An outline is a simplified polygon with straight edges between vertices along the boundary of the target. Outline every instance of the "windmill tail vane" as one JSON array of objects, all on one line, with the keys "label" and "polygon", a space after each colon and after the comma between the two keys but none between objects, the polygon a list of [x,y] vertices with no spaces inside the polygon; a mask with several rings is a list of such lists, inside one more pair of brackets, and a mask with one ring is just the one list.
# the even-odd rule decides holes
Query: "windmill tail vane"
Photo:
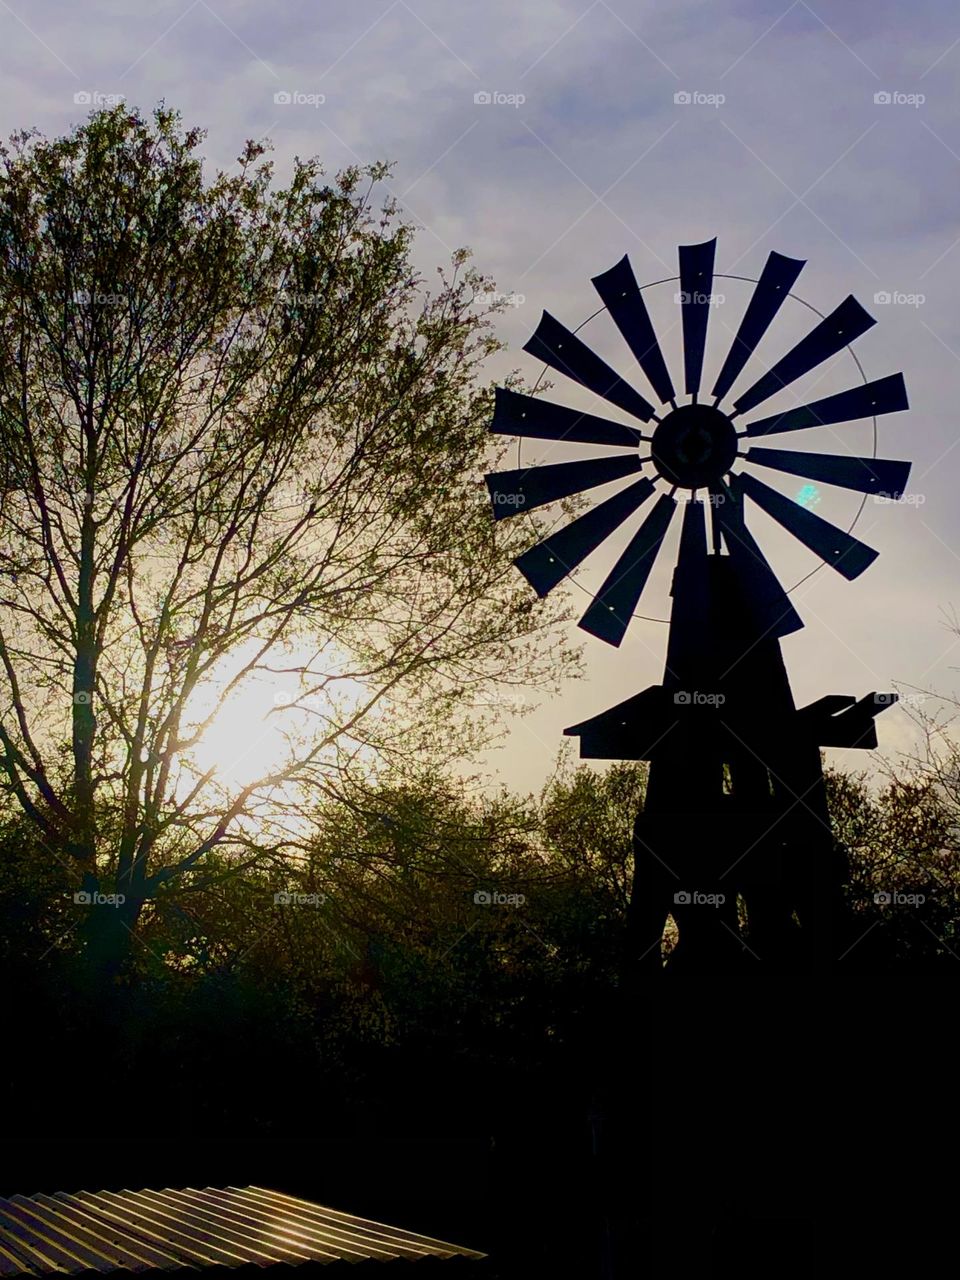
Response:
[{"label": "windmill tail vane", "polygon": [[498,472],[486,477],[495,519],[508,518],[632,476],[632,482],[549,535],[517,558],[516,566],[540,597],[545,597],[645,505],[646,514],[580,620],[580,628],[617,647],[622,641],[677,509],[676,490],[691,490],[688,519],[704,522],[705,510],[696,493],[707,493],[715,551],[723,545],[749,587],[756,613],[777,638],[804,626],[747,527],[745,513],[749,500],[848,581],[856,578],[878,557],[876,550],[761,480],[752,469],[765,469],[840,488],[895,499],[903,496],[910,469],[910,462],[753,445],[758,438],[869,419],[909,408],[903,377],[899,372],[768,416],[754,417],[752,411],[854,342],[876,322],[852,296],[846,298],[757,379],[736,395],[736,383],[791,292],[805,262],[770,252],[707,401],[701,387],[713,288],[716,240],[679,248],[679,299],[682,326],[683,390],[676,388],[627,255],[591,282],[658,401],[657,407],[546,310],[524,350],[647,428],[638,427],[502,387],[496,390],[491,432],[547,441],[609,447],[610,455]]}]

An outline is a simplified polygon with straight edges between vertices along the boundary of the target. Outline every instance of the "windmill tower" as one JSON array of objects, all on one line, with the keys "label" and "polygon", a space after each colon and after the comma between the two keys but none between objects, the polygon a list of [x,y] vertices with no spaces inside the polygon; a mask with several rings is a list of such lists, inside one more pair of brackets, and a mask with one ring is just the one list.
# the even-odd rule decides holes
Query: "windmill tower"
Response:
[{"label": "windmill tower", "polygon": [[865,494],[900,498],[909,476],[909,462],[755,446],[754,440],[868,419],[908,408],[903,376],[897,373],[770,416],[754,417],[756,408],[855,341],[876,322],[851,295],[731,401],[736,383],[790,293],[805,263],[770,253],[706,403],[700,397],[717,241],[678,248],[685,402],[678,397],[643,296],[626,256],[592,283],[660,403],[660,410],[547,311],[524,350],[649,428],[638,427],[499,387],[491,431],[528,438],[608,446],[609,456],[500,472],[486,477],[495,519],[507,518],[632,475],[640,477],[529,548],[514,563],[543,598],[646,504],[650,508],[580,620],[579,627],[612,646],[620,645],[679,506],[683,510],[662,682],[565,731],[579,738],[581,757],[649,761],[648,786],[636,826],[631,948],[635,970],[656,977],[664,972],[660,943],[670,914],[680,934],[667,971],[694,973],[830,971],[841,963],[846,942],[842,890],[845,862],[831,832],[820,754],[821,746],[876,747],[875,715],[896,700],[894,694],[830,695],[796,708],[779,642],[805,625],[748,528],[749,503],[756,505],[841,576],[853,581],[877,558],[876,550],[759,479],[753,468],[765,468]]}]

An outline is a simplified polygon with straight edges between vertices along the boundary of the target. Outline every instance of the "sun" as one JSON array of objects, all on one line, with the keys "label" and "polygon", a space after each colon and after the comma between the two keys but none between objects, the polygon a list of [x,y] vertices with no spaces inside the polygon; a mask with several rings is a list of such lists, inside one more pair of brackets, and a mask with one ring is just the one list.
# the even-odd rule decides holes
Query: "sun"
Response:
[{"label": "sun", "polygon": [[[363,707],[370,692],[361,682],[346,674],[345,655],[319,652],[316,646],[289,645],[256,658],[261,645],[255,641],[239,646],[216,665],[188,700],[184,720],[185,731],[196,730],[209,720],[188,756],[195,774],[212,773],[220,787],[233,791],[274,775],[303,757],[318,737],[331,735],[347,715]],[[232,689],[231,683],[241,671],[245,673]]]}]

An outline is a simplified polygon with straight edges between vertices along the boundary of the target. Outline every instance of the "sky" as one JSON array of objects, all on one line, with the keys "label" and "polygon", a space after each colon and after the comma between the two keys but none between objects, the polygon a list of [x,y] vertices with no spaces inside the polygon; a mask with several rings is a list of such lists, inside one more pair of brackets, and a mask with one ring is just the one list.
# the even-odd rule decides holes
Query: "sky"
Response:
[{"label": "sky", "polygon": [[[510,348],[489,362],[491,379],[518,368],[533,383],[543,369],[521,350],[545,308],[573,329],[599,305],[590,280],[627,253],[641,285],[676,275],[677,245],[718,238],[716,271],[757,278],[771,249],[808,262],[762,354],[778,358],[815,320],[853,292],[879,322],[854,348],[869,379],[904,371],[911,411],[879,419],[877,455],[913,459],[908,503],[865,503],[854,532],[881,552],[878,561],[852,584],[825,567],[797,587],[793,599],[807,626],[782,643],[798,706],[829,693],[862,694],[899,687],[921,711],[938,709],[922,692],[956,693],[960,643],[948,620],[960,596],[960,456],[956,403],[960,374],[960,94],[960,10],[942,0],[724,3],[557,0],[489,0],[481,6],[438,0],[283,0],[271,5],[235,0],[167,0],[142,7],[118,0],[0,0],[0,133],[31,126],[59,135],[116,94],[147,111],[162,99],[209,132],[204,151],[212,169],[232,166],[246,138],[270,139],[281,176],[295,155],[319,155],[329,171],[386,158],[396,163],[390,189],[418,230],[414,259],[428,273],[462,245],[511,301],[496,327]],[[638,618],[618,651],[584,635],[585,675],[519,718],[504,706],[505,744],[484,761],[490,775],[520,789],[536,789],[552,770],[564,729],[661,679],[667,626]],[[716,282],[705,375],[715,375],[750,293],[741,281]],[[757,518],[750,526],[787,586],[818,563],[776,526]],[[861,380],[851,355],[843,352],[775,408],[840,390]],[[650,388],[603,315],[582,334],[643,392]],[[871,453],[873,430],[861,424],[787,442],[810,450]],[[910,710],[896,706],[878,720],[882,756],[895,760],[916,741]],[[676,381],[680,369],[671,284],[646,292]],[[820,514],[848,527],[861,504],[854,494],[824,488],[806,496]],[[569,598],[585,605],[617,555],[615,539],[579,576]],[[666,618],[667,546],[640,611]],[[587,408],[579,393],[557,377],[549,398]],[[865,766],[864,753],[830,752],[844,766]],[[550,453],[550,462],[592,453],[582,450]],[[522,466],[545,459],[524,445]],[[762,477],[796,498],[800,488]]]}]

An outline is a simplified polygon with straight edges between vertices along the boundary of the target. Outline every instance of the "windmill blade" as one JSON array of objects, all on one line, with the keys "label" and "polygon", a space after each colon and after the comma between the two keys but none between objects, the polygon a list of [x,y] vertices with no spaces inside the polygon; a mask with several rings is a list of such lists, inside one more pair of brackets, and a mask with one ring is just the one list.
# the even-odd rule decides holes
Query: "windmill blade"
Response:
[{"label": "windmill blade", "polygon": [[717,240],[713,240],[696,245],[679,247],[679,261],[686,393],[694,395],[699,392],[712,289],[715,252]]},{"label": "windmill blade", "polygon": [[645,422],[654,415],[654,407],[576,336],[550,314],[544,310],[538,329],[522,349],[627,412]]},{"label": "windmill blade", "polygon": [[565,576],[571,572],[593,551],[656,490],[652,481],[644,477],[588,511],[548,537],[517,558],[514,563],[540,597],[545,597]]},{"label": "windmill blade", "polygon": [[634,536],[603,584],[599,593],[578,624],[581,628],[612,645],[619,646],[646,583],[654,561],[661,546],[677,504],[669,495],[662,495]]},{"label": "windmill blade", "polygon": [[592,282],[615,324],[626,341],[661,402],[669,402],[675,400],[675,391],[654,329],[627,255],[608,271],[593,278]]},{"label": "windmill blade", "polygon": [[806,478],[849,489],[898,499],[905,489],[911,466],[911,462],[791,451],[753,447],[746,455],[747,461]]},{"label": "windmill blade", "polygon": [[749,438],[862,419],[907,409],[909,405],[902,373],[897,373],[799,407],[761,419],[747,426],[743,434]]},{"label": "windmill blade", "polygon": [[495,390],[495,412],[489,429],[495,433],[550,440],[636,448],[642,440],[642,435],[637,429],[498,386]]},{"label": "windmill blade", "polygon": [[793,534],[796,538],[848,580],[856,579],[877,557],[879,553],[847,533],[748,474],[738,476],[744,493],[750,497],[783,527]]},{"label": "windmill blade", "polygon": [[805,260],[795,260],[771,251],[757,283],[721,371],[711,393],[719,400],[725,397],[779,310],[804,266]]},{"label": "windmill blade", "polygon": [[733,403],[739,413],[745,412],[785,387],[856,339],[876,323],[851,294],[830,315],[826,317],[763,376]]},{"label": "windmill blade", "polygon": [[777,577],[746,527],[743,515],[743,498],[737,482],[742,478],[733,474],[728,487],[722,480],[711,486],[710,491],[714,515],[743,588],[748,607],[752,613],[759,633],[781,638],[802,629],[804,625]]},{"label": "windmill blade", "polygon": [[585,460],[493,473],[486,477],[495,519],[502,519],[544,505],[636,472],[644,466],[648,459],[634,456]]}]

